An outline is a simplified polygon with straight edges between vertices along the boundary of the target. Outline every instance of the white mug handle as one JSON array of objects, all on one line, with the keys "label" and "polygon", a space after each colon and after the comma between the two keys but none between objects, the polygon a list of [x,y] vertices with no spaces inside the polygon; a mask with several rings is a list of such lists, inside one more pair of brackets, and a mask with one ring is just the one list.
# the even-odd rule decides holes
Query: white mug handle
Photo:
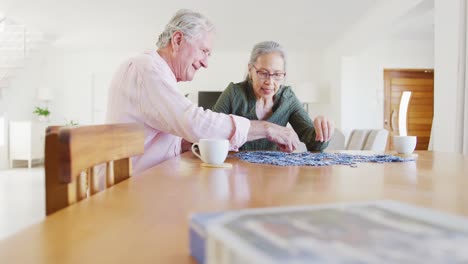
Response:
[{"label": "white mug handle", "polygon": [[195,148],[195,146],[196,148],[197,146],[199,151],[198,143],[193,143],[191,149],[193,154],[199,158],[202,159],[200,154],[198,153],[197,152]]}]

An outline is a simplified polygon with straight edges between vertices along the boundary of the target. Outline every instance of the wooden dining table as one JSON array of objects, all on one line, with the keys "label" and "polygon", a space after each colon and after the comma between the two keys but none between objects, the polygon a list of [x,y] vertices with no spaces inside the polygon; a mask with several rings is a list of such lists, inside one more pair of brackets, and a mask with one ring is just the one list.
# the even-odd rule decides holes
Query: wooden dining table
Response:
[{"label": "wooden dining table", "polygon": [[190,153],[186,153],[162,163],[113,187],[47,217],[42,221],[0,241],[0,263],[195,263],[189,252],[189,218],[191,214],[200,212],[294,205],[303,205],[382,200],[393,200],[461,216],[468,217],[468,157],[459,154],[419,151],[416,161],[390,163],[359,163],[355,168],[344,165],[318,167],[296,166],[277,166],[251,163],[234,158],[228,158],[226,162],[231,163],[233,168],[210,168],[201,166],[201,161]]}]

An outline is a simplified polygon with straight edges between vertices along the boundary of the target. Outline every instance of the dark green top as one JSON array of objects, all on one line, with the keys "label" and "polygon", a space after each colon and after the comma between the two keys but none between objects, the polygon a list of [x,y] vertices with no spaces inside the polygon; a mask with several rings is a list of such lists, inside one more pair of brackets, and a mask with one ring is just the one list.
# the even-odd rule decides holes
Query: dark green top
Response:
[{"label": "dark green top", "polygon": [[[304,109],[292,90],[289,86],[282,86],[278,92],[274,95],[274,103],[272,109],[272,114],[268,119],[264,120],[273,123],[284,126],[289,122],[301,140],[307,147],[309,151],[323,150],[328,146],[328,142],[315,141],[315,131],[313,123],[308,114]],[[250,120],[258,120],[256,113],[256,98],[254,94],[252,86],[246,81],[234,84],[232,82],[219,97],[212,111],[228,114],[232,114],[244,117]],[[266,139],[260,139],[245,143],[239,150],[279,150],[276,144]]]}]

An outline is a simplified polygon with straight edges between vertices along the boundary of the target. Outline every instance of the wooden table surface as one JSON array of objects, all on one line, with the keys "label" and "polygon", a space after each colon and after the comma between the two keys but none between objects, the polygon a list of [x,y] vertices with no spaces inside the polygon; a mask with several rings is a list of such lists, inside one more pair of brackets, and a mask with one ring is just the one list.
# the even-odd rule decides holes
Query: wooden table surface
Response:
[{"label": "wooden table surface", "polygon": [[167,161],[92,197],[62,210],[40,222],[0,242],[0,263],[196,263],[189,255],[188,234],[188,217],[194,212],[289,205],[298,205],[390,199],[439,210],[454,214],[468,216],[468,157],[456,154],[445,153],[419,152],[419,159],[415,162],[375,164],[371,163],[359,163],[357,169],[342,165],[323,167],[282,167],[247,163],[236,159],[228,159],[233,168],[205,168],[200,166],[200,161],[189,152]]}]

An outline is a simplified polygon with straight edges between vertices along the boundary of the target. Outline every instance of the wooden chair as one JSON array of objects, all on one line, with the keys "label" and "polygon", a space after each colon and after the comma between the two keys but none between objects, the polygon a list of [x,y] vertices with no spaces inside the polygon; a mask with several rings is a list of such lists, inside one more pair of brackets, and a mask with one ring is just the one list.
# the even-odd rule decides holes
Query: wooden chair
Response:
[{"label": "wooden chair", "polygon": [[[142,126],[135,124],[112,124],[110,125],[99,125],[72,127],[60,127],[56,126],[48,127],[46,133],[45,155],[46,193],[46,214],[48,215],[67,206],[83,199],[100,191],[99,184],[105,176],[105,183],[102,190],[129,178],[131,174],[131,157],[143,154],[144,150],[144,132]],[[105,164],[105,172],[99,173],[95,166],[101,164]]]}]

